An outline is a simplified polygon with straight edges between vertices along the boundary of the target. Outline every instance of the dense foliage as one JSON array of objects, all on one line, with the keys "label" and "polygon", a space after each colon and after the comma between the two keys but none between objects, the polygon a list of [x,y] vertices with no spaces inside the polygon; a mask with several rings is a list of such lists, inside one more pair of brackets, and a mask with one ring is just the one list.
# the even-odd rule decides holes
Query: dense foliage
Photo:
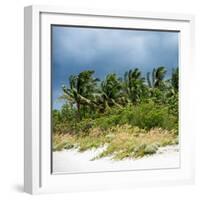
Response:
[{"label": "dense foliage", "polygon": [[62,87],[63,95],[59,98],[65,100],[65,103],[60,110],[52,110],[53,124],[53,134],[87,134],[90,129],[98,127],[103,131],[114,126],[127,124],[132,126],[136,126],[142,129],[149,130],[156,127],[168,130],[175,130],[178,134],[178,68],[173,69],[170,79],[166,79],[166,68],[162,66],[153,69],[151,73],[147,73],[146,78],[142,76],[142,74],[138,68],[125,72],[124,77],[119,77],[113,73],[106,76],[104,80],[100,81],[100,79],[94,77],[94,71],[89,70],[83,71],[77,75],[71,75],[69,78],[69,86],[63,85]]}]

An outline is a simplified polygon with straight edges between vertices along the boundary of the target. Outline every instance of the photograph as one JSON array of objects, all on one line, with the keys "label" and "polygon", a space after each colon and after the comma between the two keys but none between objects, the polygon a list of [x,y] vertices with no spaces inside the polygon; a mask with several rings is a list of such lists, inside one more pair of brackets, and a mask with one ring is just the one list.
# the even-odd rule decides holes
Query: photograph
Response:
[{"label": "photograph", "polygon": [[52,173],[79,173],[106,172],[138,170],[151,170],[174,169],[180,167],[180,156],[181,150],[179,144],[180,135],[179,128],[179,31],[122,28],[112,27],[101,27],[56,25],[52,24],[51,29],[51,166]]}]

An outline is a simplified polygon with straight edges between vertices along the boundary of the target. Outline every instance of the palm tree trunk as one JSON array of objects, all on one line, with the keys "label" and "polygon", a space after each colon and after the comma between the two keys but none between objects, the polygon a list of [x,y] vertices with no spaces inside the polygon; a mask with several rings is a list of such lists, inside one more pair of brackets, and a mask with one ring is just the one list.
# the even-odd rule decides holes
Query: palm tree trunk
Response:
[{"label": "palm tree trunk", "polygon": [[78,120],[81,120],[80,107],[80,102],[77,102],[77,116]]}]

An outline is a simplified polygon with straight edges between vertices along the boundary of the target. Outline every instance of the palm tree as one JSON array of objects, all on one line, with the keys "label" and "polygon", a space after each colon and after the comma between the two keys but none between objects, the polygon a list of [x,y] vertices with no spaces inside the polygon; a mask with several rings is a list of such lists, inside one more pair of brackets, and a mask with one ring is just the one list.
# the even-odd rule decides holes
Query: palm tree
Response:
[{"label": "palm tree", "polygon": [[64,85],[62,86],[63,94],[62,99],[65,99],[72,105],[76,104],[75,105],[77,109],[78,117],[80,120],[81,116],[80,112],[81,106],[91,105],[93,102],[95,93],[97,89],[97,83],[99,80],[95,78],[93,78],[94,71],[90,70],[87,70],[82,72],[78,75],[73,75],[69,77],[69,88],[68,88]]},{"label": "palm tree", "polygon": [[104,109],[108,106],[112,106],[114,105],[120,107],[121,107],[118,102],[119,102],[121,94],[121,90],[122,86],[121,81],[117,76],[115,73],[111,73],[113,74],[108,74],[105,79],[105,80],[101,82],[101,102],[103,105]]},{"label": "palm tree", "polygon": [[178,116],[178,100],[179,96],[178,92],[179,86],[179,72],[178,67],[174,69],[172,69],[172,72],[171,77],[168,81],[168,88],[166,97],[168,105],[170,109],[170,112],[177,116]]},{"label": "palm tree", "polygon": [[157,68],[154,68],[151,75],[151,80],[150,77],[150,72],[147,73],[147,81],[150,88],[159,88],[163,87],[164,83],[164,78],[166,74],[167,71],[166,70],[164,66],[161,66]]},{"label": "palm tree", "polygon": [[172,86],[177,93],[179,86],[179,72],[178,67],[172,70],[171,82]]},{"label": "palm tree", "polygon": [[129,100],[133,103],[137,103],[141,98],[143,94],[144,90],[144,83],[145,79],[143,78],[141,73],[137,67],[136,69],[132,70],[130,70],[124,74],[124,86],[125,92],[127,95]]},{"label": "palm tree", "polygon": [[164,66],[161,66],[157,68],[154,68],[151,74],[151,78],[150,79],[150,74],[148,71],[147,76],[147,82],[149,86],[149,94],[153,99],[156,103],[161,104],[165,104],[167,99],[167,94],[168,88],[167,81],[165,79],[166,72],[167,72]]}]

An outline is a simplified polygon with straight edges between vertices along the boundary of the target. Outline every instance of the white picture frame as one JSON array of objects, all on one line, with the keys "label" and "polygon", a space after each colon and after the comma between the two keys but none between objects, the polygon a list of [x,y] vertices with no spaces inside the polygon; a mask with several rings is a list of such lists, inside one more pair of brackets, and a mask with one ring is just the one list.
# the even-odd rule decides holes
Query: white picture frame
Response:
[{"label": "white picture frame", "polygon": [[[24,62],[25,70],[25,107],[24,150],[24,188],[25,192],[33,194],[44,193],[81,191],[87,191],[99,189],[107,189],[130,188],[141,186],[184,184],[194,182],[194,141],[193,128],[188,122],[192,120],[192,114],[190,107],[192,102],[190,95],[193,84],[191,79],[194,66],[193,60],[194,50],[194,18],[192,15],[143,12],[123,11],[106,11],[83,9],[71,9],[62,7],[50,6],[29,6],[25,8],[25,39],[24,52],[25,58]],[[181,152],[180,156],[181,162],[180,168],[176,169],[149,170],[96,173],[70,174],[51,174],[51,144],[50,123],[51,91],[50,84],[51,80],[50,63],[50,28],[51,24],[79,25],[86,26],[95,26],[146,29],[167,30],[175,30],[180,31],[180,68],[180,105],[179,109],[180,113],[180,140]]]}]

